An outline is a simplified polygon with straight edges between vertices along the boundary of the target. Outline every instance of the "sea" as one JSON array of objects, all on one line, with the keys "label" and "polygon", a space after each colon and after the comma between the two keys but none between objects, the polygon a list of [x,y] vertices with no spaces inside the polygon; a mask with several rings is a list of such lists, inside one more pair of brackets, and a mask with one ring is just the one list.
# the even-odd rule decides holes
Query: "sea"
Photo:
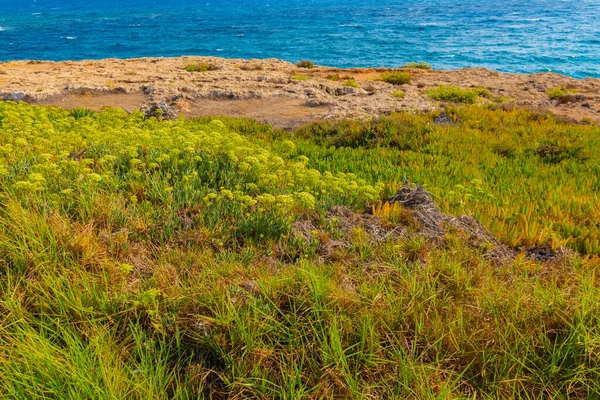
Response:
[{"label": "sea", "polygon": [[318,64],[342,67],[396,67],[408,62],[424,61],[439,69],[481,67],[508,72],[527,73],[551,71],[579,78],[600,77],[600,0],[138,0],[0,0],[0,61],[29,59],[40,60],[69,60],[194,55],[234,58],[279,58],[293,62],[307,58]]}]

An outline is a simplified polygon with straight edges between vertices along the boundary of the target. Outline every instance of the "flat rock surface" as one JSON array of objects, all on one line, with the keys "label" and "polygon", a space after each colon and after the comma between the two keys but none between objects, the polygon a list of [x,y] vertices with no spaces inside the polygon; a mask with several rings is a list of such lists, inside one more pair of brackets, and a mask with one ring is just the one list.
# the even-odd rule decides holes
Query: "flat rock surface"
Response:
[{"label": "flat rock surface", "polygon": [[[600,79],[576,79],[552,73],[527,74],[510,74],[481,69],[465,69],[448,71],[411,69],[413,77],[410,84],[396,86],[378,80],[381,74],[390,70],[382,68],[343,69],[319,66],[309,69],[276,59],[250,60],[207,57],[181,57],[175,58],[108,59],[95,61],[63,62],[18,61],[0,64],[0,99],[22,100],[38,104],[60,106],[66,108],[84,107],[96,110],[106,106],[121,107],[129,111],[162,101],[172,104],[178,112],[190,117],[205,115],[225,115],[250,118],[288,128],[316,120],[334,118],[366,118],[399,110],[418,112],[439,109],[444,104],[427,97],[426,91],[440,84],[451,84],[465,88],[482,87],[491,91],[491,97],[479,101],[546,111],[578,121],[587,118],[600,123]],[[559,86],[574,93],[560,100],[550,100],[546,91]],[[217,69],[203,72],[187,72],[185,66],[190,63],[207,63]],[[350,78],[354,79],[361,88],[344,87],[341,83]],[[406,95],[401,99],[394,97],[392,91],[401,89]]]}]

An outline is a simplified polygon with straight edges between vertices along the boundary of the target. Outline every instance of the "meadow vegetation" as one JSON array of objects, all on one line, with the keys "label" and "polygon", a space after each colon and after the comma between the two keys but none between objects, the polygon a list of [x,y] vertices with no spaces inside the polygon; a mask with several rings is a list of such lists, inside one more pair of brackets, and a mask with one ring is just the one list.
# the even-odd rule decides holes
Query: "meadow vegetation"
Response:
[{"label": "meadow vegetation", "polygon": [[[242,398],[594,398],[600,396],[600,258],[600,162],[600,129],[595,125],[575,125],[523,110],[488,109],[474,106],[449,107],[442,113],[416,114],[398,113],[368,121],[315,122],[290,134],[250,120],[225,118],[166,121],[116,109],[94,112],[82,109],[71,111],[3,101],[0,109],[0,398],[137,398],[141,399]],[[449,225],[436,237],[426,234],[424,220],[409,207],[382,201],[395,193],[405,178],[425,186],[448,220],[462,213],[476,218],[515,255],[501,262],[489,256],[500,243],[474,241],[459,224]]]}]

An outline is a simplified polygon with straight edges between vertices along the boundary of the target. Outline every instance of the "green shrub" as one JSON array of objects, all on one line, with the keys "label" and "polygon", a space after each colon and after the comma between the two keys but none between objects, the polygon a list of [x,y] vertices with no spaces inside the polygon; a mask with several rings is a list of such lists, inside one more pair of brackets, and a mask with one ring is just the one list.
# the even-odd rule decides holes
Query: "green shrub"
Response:
[{"label": "green shrub", "polygon": [[472,89],[478,96],[486,98],[490,98],[492,97],[492,93],[489,89],[481,87],[477,87]]},{"label": "green shrub", "polygon": [[559,100],[565,95],[574,93],[574,91],[570,90],[564,90],[562,86],[558,86],[558,87],[553,88],[546,91],[547,94],[550,100]]},{"label": "green shrub", "polygon": [[342,86],[356,88],[360,88],[359,84],[353,79],[348,79],[342,83]]},{"label": "green shrub", "polygon": [[298,60],[295,65],[298,67],[303,68],[311,69],[315,67],[315,63],[309,60]]},{"label": "green shrub", "polygon": [[409,62],[405,64],[403,68],[408,68],[423,69],[428,70],[432,69],[432,66],[429,64],[425,62]]},{"label": "green shrub", "polygon": [[295,74],[293,75],[292,75],[291,79],[295,81],[305,81],[309,78],[304,74]]},{"label": "green shrub", "polygon": [[471,104],[475,103],[479,96],[477,90],[473,89],[466,89],[462,88],[452,85],[440,85],[426,92],[428,96],[435,100],[442,101],[457,103]]},{"label": "green shrub", "polygon": [[340,81],[340,79],[341,79],[339,74],[331,74],[326,76],[326,79],[332,81]]},{"label": "green shrub", "polygon": [[414,150],[424,147],[428,142],[428,136],[432,128],[423,122],[429,119],[429,116],[417,116],[406,114],[396,114],[367,121],[357,121],[347,120],[336,122],[327,121],[314,123],[301,128],[295,133],[300,137],[312,139],[320,145],[326,147],[373,148],[381,146],[404,150]]},{"label": "green shrub", "polygon": [[396,98],[399,99],[401,99],[405,97],[405,92],[399,89],[391,91],[391,95]]},{"label": "green shrub", "polygon": [[552,164],[558,164],[564,160],[571,159],[581,161],[586,161],[589,157],[587,153],[582,146],[576,146],[569,144],[562,143],[558,141],[550,141],[546,140],[540,144],[532,151],[537,155],[545,162]]},{"label": "green shrub", "polygon": [[380,79],[385,82],[396,85],[409,84],[411,80],[412,76],[410,72],[404,71],[395,71],[393,72],[386,72],[381,75]]},{"label": "green shrub", "polygon": [[191,62],[186,64],[185,63],[184,69],[188,72],[200,72],[213,71],[218,69],[219,68],[215,65],[211,63],[203,62]]}]

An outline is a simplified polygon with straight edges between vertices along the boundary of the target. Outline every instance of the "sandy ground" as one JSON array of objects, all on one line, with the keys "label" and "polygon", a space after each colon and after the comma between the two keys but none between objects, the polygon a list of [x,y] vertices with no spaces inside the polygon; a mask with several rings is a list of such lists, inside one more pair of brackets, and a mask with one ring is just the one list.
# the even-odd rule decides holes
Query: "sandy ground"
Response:
[{"label": "sandy ground", "polygon": [[[252,118],[282,127],[292,127],[311,121],[330,118],[364,118],[400,110],[419,112],[441,108],[442,104],[429,98],[424,92],[440,84],[452,84],[463,87],[482,87],[491,90],[492,97],[480,101],[500,103],[550,112],[579,121],[588,118],[600,123],[600,79],[585,79],[581,80],[550,73],[525,75],[501,73],[484,69],[468,69],[445,71],[412,69],[413,79],[409,85],[396,86],[377,80],[384,69],[342,69],[319,66],[311,69],[301,68],[290,63],[274,59],[258,60],[224,59],[209,57],[182,57],[174,58],[110,59],[94,61],[64,62],[19,61],[0,64],[0,99],[25,101],[68,108],[82,107],[97,109],[107,106],[120,107],[130,111],[162,101],[174,106],[177,111],[191,117],[203,115],[226,115]],[[571,90],[575,93],[560,101],[549,99],[546,91],[559,86]],[[217,70],[202,72],[189,72],[183,67],[190,62],[209,63]],[[352,77],[359,83],[360,88],[344,87],[341,82]],[[404,91],[406,96],[400,100],[390,93],[397,89]],[[339,81],[330,80],[335,75],[340,77]]]}]

